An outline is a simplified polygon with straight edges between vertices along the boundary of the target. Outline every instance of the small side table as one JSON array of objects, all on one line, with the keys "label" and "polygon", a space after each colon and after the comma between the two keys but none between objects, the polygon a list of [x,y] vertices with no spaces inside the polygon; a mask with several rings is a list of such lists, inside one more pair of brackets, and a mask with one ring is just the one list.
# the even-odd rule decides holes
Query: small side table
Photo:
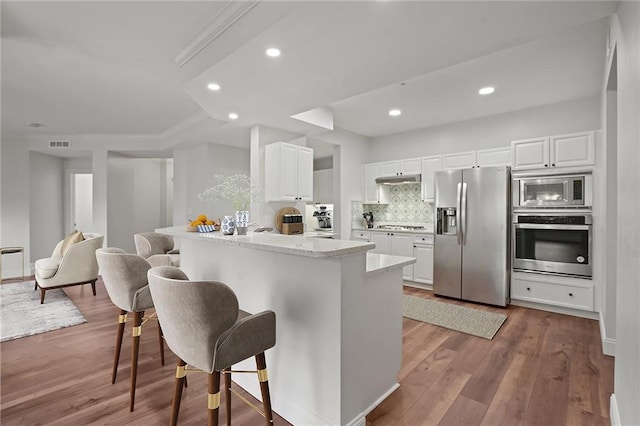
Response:
[{"label": "small side table", "polygon": [[0,284],[2,281],[2,257],[6,254],[10,254],[21,253],[22,255],[22,279],[24,282],[24,247],[1,247],[0,250]]}]

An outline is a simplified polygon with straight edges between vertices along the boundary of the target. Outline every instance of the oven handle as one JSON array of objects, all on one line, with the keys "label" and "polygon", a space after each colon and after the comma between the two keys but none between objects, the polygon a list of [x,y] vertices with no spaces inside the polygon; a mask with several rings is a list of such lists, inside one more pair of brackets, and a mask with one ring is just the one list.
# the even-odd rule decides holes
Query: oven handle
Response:
[{"label": "oven handle", "polygon": [[525,224],[515,223],[514,226],[517,229],[532,229],[555,230],[590,230],[592,225],[569,225],[557,224],[553,225],[545,224]]}]

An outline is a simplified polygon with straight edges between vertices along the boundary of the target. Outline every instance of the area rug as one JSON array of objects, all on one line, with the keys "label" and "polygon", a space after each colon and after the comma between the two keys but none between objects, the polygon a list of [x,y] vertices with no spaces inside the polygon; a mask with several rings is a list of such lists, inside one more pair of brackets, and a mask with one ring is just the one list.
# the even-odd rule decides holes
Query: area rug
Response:
[{"label": "area rug", "polygon": [[34,291],[34,281],[24,282],[0,285],[0,343],[10,340],[42,333],[79,324],[86,322],[86,320],[77,308],[61,289],[47,290],[44,304],[40,304],[40,290]]},{"label": "area rug", "polygon": [[506,315],[494,313],[447,303],[439,302],[408,295],[403,295],[403,316],[409,318],[469,334],[491,340],[508,317]]}]

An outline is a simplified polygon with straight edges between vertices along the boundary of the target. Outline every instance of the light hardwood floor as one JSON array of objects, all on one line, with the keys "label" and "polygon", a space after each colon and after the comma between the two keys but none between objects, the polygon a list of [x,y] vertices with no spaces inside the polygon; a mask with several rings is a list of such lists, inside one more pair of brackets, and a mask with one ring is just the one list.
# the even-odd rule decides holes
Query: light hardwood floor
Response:
[{"label": "light hardwood floor", "polygon": [[[403,319],[403,364],[399,375],[400,387],[367,417],[367,425],[418,425],[422,424],[463,425],[558,425],[609,424],[609,396],[613,391],[613,358],[602,355],[597,321],[511,306],[505,309],[445,300],[450,303],[469,305],[476,308],[507,313],[508,319],[494,339],[490,341],[408,319]],[[88,285],[64,289],[88,320],[85,324],[12,341],[1,344],[1,382],[0,423],[4,425],[86,425],[122,424],[155,425],[168,423],[174,382],[175,360],[168,350],[166,366],[160,365],[155,324],[142,334],[135,411],[131,414],[128,409],[130,338],[125,337],[116,385],[109,384],[118,310],[110,302],[100,279],[97,286],[98,295],[94,298]],[[206,383],[205,375],[190,375],[189,386],[184,393],[180,416],[180,425],[206,424]],[[262,425],[262,417],[233,397],[233,425]],[[406,294],[442,300],[429,292],[405,287]],[[289,423],[276,415],[275,424],[284,425]],[[221,423],[226,418],[222,408]]]}]

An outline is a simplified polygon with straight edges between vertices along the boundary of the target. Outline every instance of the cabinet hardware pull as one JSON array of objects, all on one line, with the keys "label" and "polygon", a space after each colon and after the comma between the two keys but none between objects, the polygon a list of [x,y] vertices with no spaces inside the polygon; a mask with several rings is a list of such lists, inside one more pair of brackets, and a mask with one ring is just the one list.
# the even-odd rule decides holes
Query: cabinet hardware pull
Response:
[{"label": "cabinet hardware pull", "polygon": [[525,288],[528,290],[526,291],[530,291],[530,287]]},{"label": "cabinet hardware pull", "polygon": [[573,293],[569,293],[569,296],[573,297]]},{"label": "cabinet hardware pull", "polygon": [[552,166],[555,167],[556,166],[555,163],[552,163]]},{"label": "cabinet hardware pull", "polygon": [[548,164],[543,165],[546,167],[548,167]]}]

